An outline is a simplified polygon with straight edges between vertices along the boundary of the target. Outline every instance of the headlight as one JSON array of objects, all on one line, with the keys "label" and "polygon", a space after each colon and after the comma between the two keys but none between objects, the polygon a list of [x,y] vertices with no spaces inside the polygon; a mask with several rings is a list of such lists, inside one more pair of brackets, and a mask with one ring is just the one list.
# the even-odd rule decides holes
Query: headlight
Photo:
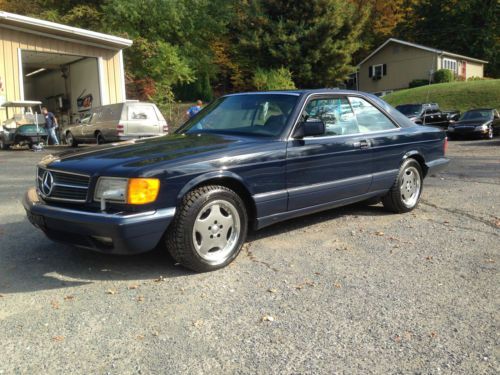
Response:
[{"label": "headlight", "polygon": [[107,201],[123,203],[126,203],[127,199],[128,178],[100,177],[97,183],[94,195],[94,200],[99,201],[103,198]]},{"label": "headlight", "polygon": [[112,202],[134,204],[147,204],[155,201],[158,195],[160,186],[160,182],[158,179],[150,178],[133,178],[129,179],[125,178],[105,177],[100,177],[95,190],[94,197],[94,201],[101,201],[102,197],[106,201]]},{"label": "headlight", "polygon": [[484,125],[476,126],[475,129],[477,130],[486,131],[488,129],[488,125],[486,124],[482,124]]}]

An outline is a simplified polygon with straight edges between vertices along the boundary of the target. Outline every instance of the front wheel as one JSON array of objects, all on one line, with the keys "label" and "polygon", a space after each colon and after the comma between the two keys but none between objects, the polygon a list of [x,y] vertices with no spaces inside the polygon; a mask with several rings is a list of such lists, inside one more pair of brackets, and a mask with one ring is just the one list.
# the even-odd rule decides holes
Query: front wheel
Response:
[{"label": "front wheel", "polygon": [[6,144],[2,138],[0,138],[0,149],[3,150],[8,150],[10,146],[8,145],[10,144]]},{"label": "front wheel", "polygon": [[76,140],[71,132],[67,132],[66,135],[66,143],[72,147],[77,147],[78,145],[77,141]]},{"label": "front wheel", "polygon": [[488,132],[486,136],[487,139],[493,139],[494,137],[493,127],[492,129],[491,125],[488,129]]},{"label": "front wheel", "polygon": [[422,192],[423,178],[422,170],[420,164],[415,160],[410,158],[404,161],[400,168],[397,178],[390,190],[382,199],[383,205],[388,210],[397,213],[404,213],[413,210],[418,204]]},{"label": "front wheel", "polygon": [[233,261],[239,253],[247,235],[248,218],[244,202],[235,192],[223,186],[210,185],[198,188],[190,192],[185,196],[167,233],[166,238],[167,248],[174,259],[185,267],[198,272],[212,271],[224,267]]}]

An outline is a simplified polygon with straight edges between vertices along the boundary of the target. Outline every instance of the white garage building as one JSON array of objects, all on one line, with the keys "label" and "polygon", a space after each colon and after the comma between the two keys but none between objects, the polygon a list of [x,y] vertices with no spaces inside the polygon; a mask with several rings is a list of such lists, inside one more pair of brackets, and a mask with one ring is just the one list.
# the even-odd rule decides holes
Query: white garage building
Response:
[{"label": "white garage building", "polygon": [[[109,35],[0,11],[0,102],[22,100],[39,100],[60,118],[63,124],[71,122],[83,112],[92,107],[120,102],[126,99],[124,66],[122,50],[132,44],[131,40]],[[5,120],[5,110],[0,109],[0,123]]]}]

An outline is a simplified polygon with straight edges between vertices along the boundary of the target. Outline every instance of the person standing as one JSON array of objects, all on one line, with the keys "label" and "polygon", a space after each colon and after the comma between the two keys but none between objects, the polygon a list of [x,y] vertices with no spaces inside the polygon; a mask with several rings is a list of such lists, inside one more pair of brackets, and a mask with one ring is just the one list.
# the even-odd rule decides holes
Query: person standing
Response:
[{"label": "person standing", "polygon": [[202,104],[203,104],[201,100],[197,100],[196,105],[189,108],[187,112],[186,111],[186,115],[190,118],[194,117],[202,108]]},{"label": "person standing", "polygon": [[45,127],[47,131],[49,140],[51,140],[54,145],[59,145],[59,142],[56,134],[56,130],[58,127],[58,123],[56,118],[53,113],[48,111],[46,107],[42,107],[42,115],[44,116],[45,120]]}]

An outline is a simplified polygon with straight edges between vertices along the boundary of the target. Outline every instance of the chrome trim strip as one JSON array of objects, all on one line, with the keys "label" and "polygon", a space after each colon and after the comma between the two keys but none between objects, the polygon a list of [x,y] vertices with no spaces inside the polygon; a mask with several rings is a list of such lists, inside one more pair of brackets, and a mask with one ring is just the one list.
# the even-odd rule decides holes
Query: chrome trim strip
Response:
[{"label": "chrome trim strip", "polygon": [[88,190],[88,186],[74,185],[58,183],[54,182],[53,186],[59,186],[63,187],[79,189],[83,189]]},{"label": "chrome trim strip", "polygon": [[301,186],[287,189],[289,193],[292,193],[304,191],[314,191],[321,190],[337,186],[346,184],[347,185],[356,184],[354,183],[362,182],[367,179],[371,179],[373,175],[371,174],[364,174],[366,175],[357,176],[349,178],[338,180],[321,183],[314,184],[305,186]]},{"label": "chrome trim strip", "polygon": [[87,174],[73,172],[58,170],[56,169],[46,168],[38,166],[37,168],[46,170],[52,172],[64,174],[76,175],[78,176],[87,177],[90,179],[91,176]]}]

